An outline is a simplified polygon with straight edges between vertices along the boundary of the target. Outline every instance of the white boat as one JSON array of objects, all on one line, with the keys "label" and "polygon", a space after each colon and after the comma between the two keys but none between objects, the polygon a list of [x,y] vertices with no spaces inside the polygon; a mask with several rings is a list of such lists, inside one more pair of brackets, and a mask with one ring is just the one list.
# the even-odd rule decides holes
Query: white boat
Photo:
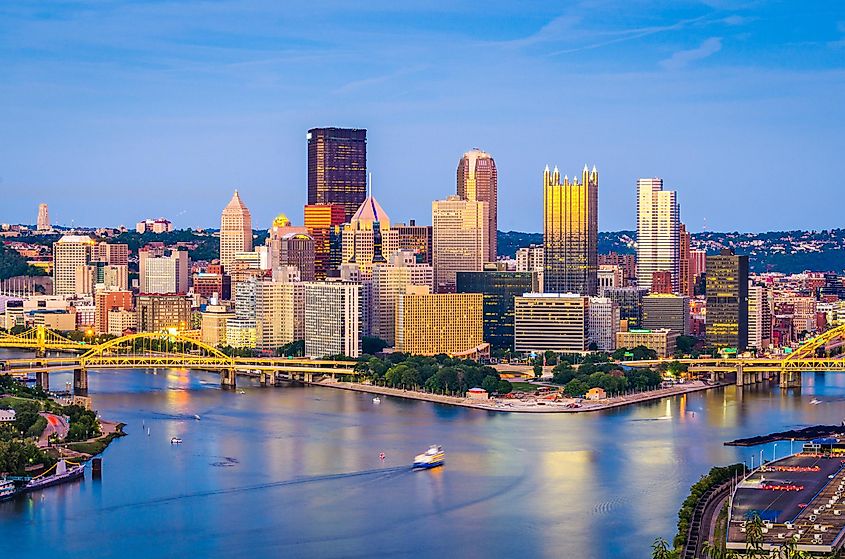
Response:
[{"label": "white boat", "polygon": [[0,502],[5,500],[10,499],[16,494],[16,487],[14,482],[9,480],[4,479],[0,479]]},{"label": "white boat", "polygon": [[811,405],[817,405],[822,403],[822,401],[815,398],[813,398],[810,402]]},{"label": "white boat", "polygon": [[432,445],[425,453],[417,455],[415,457],[413,465],[414,468],[422,468],[426,469],[438,467],[443,465],[445,461],[445,453],[440,445]]},{"label": "white boat", "polygon": [[172,437],[170,442],[172,443],[170,444],[182,444],[182,439],[178,437]]},{"label": "white boat", "polygon": [[201,417],[199,415],[195,414],[194,417],[195,420],[201,420]]},{"label": "white boat", "polygon": [[243,390],[241,390],[237,393],[241,394],[245,394],[247,393]]},{"label": "white boat", "polygon": [[373,401],[374,404],[378,404],[382,402],[381,401],[380,397],[376,396],[377,397],[374,397],[372,401]]}]

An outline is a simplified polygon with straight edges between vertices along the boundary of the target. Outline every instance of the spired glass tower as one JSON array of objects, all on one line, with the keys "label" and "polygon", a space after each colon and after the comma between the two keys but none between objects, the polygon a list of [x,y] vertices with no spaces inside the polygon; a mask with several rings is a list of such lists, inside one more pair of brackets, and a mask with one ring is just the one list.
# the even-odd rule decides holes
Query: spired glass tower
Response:
[{"label": "spired glass tower", "polygon": [[459,162],[457,169],[457,195],[463,200],[487,202],[488,206],[487,237],[486,249],[484,257],[486,262],[495,262],[497,258],[497,171],[494,159],[491,155],[477,148],[465,153]]},{"label": "spired glass tower", "polygon": [[547,166],[544,173],[544,293],[573,293],[594,296],[597,292],[598,250],[598,173],[595,167],[590,171],[585,164],[580,182],[575,178],[571,181],[565,176],[562,182],[557,167],[551,173]]},{"label": "spired glass tower", "polygon": [[348,222],[367,197],[366,164],[366,129],[315,128],[308,131],[307,135],[308,155],[308,204],[330,204],[343,206],[346,220]]}]

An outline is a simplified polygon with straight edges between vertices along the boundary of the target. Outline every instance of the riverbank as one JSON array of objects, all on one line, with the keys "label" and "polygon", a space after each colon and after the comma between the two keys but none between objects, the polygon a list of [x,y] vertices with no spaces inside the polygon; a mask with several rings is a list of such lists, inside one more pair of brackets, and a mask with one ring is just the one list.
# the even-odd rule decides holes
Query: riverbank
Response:
[{"label": "riverbank", "polygon": [[725,442],[724,446],[753,446],[792,439],[797,440],[810,440],[818,438],[825,438],[845,434],[845,425],[821,425],[786,431]]},{"label": "riverbank", "polygon": [[557,400],[545,400],[539,397],[530,397],[522,400],[514,399],[500,399],[480,400],[414,391],[350,382],[329,382],[314,383],[314,385],[402,398],[420,400],[450,405],[493,411],[511,413],[579,413],[605,410],[718,387],[725,384],[710,384],[699,381],[695,381],[651,391],[594,401],[572,398],[564,398]]},{"label": "riverbank", "polygon": [[87,460],[94,456],[103,452],[115,438],[126,436],[122,428],[127,424],[108,421],[104,420],[100,420],[102,434],[98,437],[84,441],[68,443],[62,447],[74,453],[81,459]]}]

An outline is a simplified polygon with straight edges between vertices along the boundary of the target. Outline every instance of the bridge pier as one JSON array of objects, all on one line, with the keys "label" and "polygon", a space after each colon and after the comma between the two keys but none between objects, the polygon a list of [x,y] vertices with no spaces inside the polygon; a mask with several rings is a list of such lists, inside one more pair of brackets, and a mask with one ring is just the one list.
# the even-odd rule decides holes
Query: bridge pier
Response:
[{"label": "bridge pier", "polygon": [[35,352],[36,357],[38,358],[42,358],[46,357],[46,349],[44,348],[37,348]]},{"label": "bridge pier", "polygon": [[801,379],[799,371],[789,370],[782,370],[780,373],[780,388],[800,388],[801,384]]},{"label": "bridge pier", "polygon": [[45,372],[36,372],[36,385],[45,391],[49,391],[50,388],[49,383],[49,373]]},{"label": "bridge pier", "polygon": [[262,387],[266,387],[270,385],[274,375],[272,372],[262,371],[259,374],[260,384]]},{"label": "bridge pier", "polygon": [[88,392],[88,374],[86,369],[82,368],[78,368],[73,370],[73,391],[75,395],[85,396]]},{"label": "bridge pier", "polygon": [[226,369],[221,371],[220,375],[221,383],[221,387],[224,389],[234,390],[236,387],[236,371],[233,369]]}]

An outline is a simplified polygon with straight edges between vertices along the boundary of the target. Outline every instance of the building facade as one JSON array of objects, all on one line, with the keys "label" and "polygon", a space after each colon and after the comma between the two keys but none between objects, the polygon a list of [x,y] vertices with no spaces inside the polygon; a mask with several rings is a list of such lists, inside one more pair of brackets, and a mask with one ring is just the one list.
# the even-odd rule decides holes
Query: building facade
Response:
[{"label": "building facade", "polygon": [[143,248],[138,251],[139,259],[139,285],[141,293],[160,293],[164,294],[171,293],[186,294],[189,288],[190,264],[187,251],[175,250],[167,251],[164,255],[155,256],[149,251]]},{"label": "building facade", "polygon": [[416,292],[412,289],[399,298],[396,317],[396,350],[414,355],[462,354],[483,345],[483,296],[479,293],[426,293],[424,288]]},{"label": "building facade", "polygon": [[672,294],[656,294],[652,293],[642,298],[642,315],[641,328],[655,330],[668,329],[680,335],[688,335],[690,330],[690,312],[689,297]]},{"label": "building facade", "polygon": [[749,281],[748,296],[748,340],[747,344],[749,348],[754,348],[759,351],[767,349],[770,343],[772,323],[772,314],[769,302],[768,291],[763,285],[756,285]]},{"label": "building facade", "polygon": [[[89,236],[64,235],[57,241],[53,243],[53,291],[55,295],[72,295],[77,294],[77,279],[80,268],[84,269],[90,263],[92,247],[96,244]],[[82,293],[91,293],[90,289]]]},{"label": "building facade", "polygon": [[677,202],[676,192],[663,190],[663,180],[659,178],[642,178],[637,180],[637,274],[638,286],[651,290],[654,272],[663,271],[670,272],[672,279],[672,291],[676,293],[679,289],[680,271],[680,239],[679,235],[680,223],[680,208]]},{"label": "building facade", "polygon": [[362,280],[367,282],[371,279],[373,266],[386,263],[388,257],[399,249],[399,241],[398,232],[391,228],[390,218],[374,197],[369,196],[356,211],[348,224],[344,226],[342,236],[342,264],[355,264]]},{"label": "building facade", "polygon": [[634,329],[630,330],[617,332],[616,337],[616,344],[617,348],[624,348],[631,349],[641,346],[654,350],[659,358],[671,357],[675,353],[678,334],[672,330],[666,329],[657,330],[641,329]]},{"label": "building facade", "polygon": [[411,250],[415,255],[416,263],[432,265],[432,226],[416,225],[415,220],[410,220],[408,225],[400,224],[395,225],[398,234],[399,242],[399,248],[403,250]]},{"label": "building facade", "polygon": [[366,129],[349,129],[329,127],[330,128],[313,128],[307,132],[308,195],[307,200],[308,205],[321,204],[339,205],[344,208],[345,220],[349,220],[366,198],[367,183]]},{"label": "building facade", "polygon": [[396,311],[399,300],[406,292],[409,286],[425,286],[430,292],[433,285],[433,269],[430,265],[417,263],[416,256],[411,250],[401,250],[394,253],[387,264],[378,265],[373,268],[370,300],[370,335],[383,339],[391,346],[395,344]]},{"label": "building facade", "polygon": [[748,255],[735,255],[730,249],[723,249],[719,255],[707,256],[706,293],[706,340],[712,346],[735,348],[740,352],[745,350],[748,339]]},{"label": "building facade", "polygon": [[140,294],[136,300],[136,307],[139,332],[156,332],[167,329],[174,328],[178,330],[188,329],[191,318],[191,309],[189,299],[182,295],[170,294]]},{"label": "building facade", "polygon": [[620,327],[620,309],[618,304],[608,297],[590,297],[589,301],[588,314],[588,331],[589,347],[597,350],[611,352],[616,349],[616,335]]},{"label": "building facade", "polygon": [[230,201],[224,209],[221,216],[220,243],[220,262],[227,271],[238,252],[248,252],[253,250],[253,235],[250,212],[243,202],[236,189]]},{"label": "building facade", "polygon": [[591,172],[585,165],[580,182],[575,178],[571,181],[565,176],[562,182],[557,167],[551,173],[547,166],[544,172],[544,270],[543,283],[544,293],[576,293],[589,296],[597,294],[598,248],[598,172],[594,166]]},{"label": "building facade", "polygon": [[432,256],[435,279],[435,290],[440,293],[455,292],[456,272],[461,271],[482,271],[489,245],[487,239],[489,221],[488,216],[489,208],[486,202],[463,200],[456,196],[450,196],[443,200],[436,200],[432,204],[433,252]]},{"label": "building facade", "polygon": [[629,328],[639,328],[642,321],[642,302],[644,297],[648,292],[646,288],[630,287],[623,287],[621,288],[608,288],[604,289],[602,295],[609,298],[618,304],[620,309],[620,319],[626,323]]},{"label": "building facade", "polygon": [[487,240],[485,255],[485,261],[494,263],[497,259],[497,172],[495,162],[491,155],[475,147],[463,155],[459,162],[457,169],[457,186],[456,193],[463,200],[486,202],[488,206],[488,214],[486,232],[485,236]]},{"label": "building facade", "polygon": [[351,357],[357,357],[361,354],[362,332],[362,286],[356,283],[335,281],[331,282],[312,282],[304,283],[304,325],[305,355],[313,357],[319,357],[342,354]]},{"label": "building facade", "polygon": [[535,272],[485,270],[480,272],[456,272],[456,293],[479,293],[483,295],[483,339],[494,348],[513,349],[514,345],[514,299],[524,294],[538,291],[537,276]]},{"label": "building facade", "polygon": [[[337,271],[341,261],[340,250],[333,251],[333,244],[340,245],[340,242],[333,243],[334,240],[340,241],[341,237],[342,225],[346,220],[345,208],[341,205],[315,204],[304,206],[304,225],[314,239],[315,247],[315,279],[321,281],[330,276]],[[337,257],[333,259],[333,252],[337,253]]]},{"label": "building facade", "polygon": [[539,294],[531,293],[515,298],[514,321],[515,352],[539,353],[549,350],[557,352],[585,352],[588,348],[588,297],[572,294],[545,293]]}]

